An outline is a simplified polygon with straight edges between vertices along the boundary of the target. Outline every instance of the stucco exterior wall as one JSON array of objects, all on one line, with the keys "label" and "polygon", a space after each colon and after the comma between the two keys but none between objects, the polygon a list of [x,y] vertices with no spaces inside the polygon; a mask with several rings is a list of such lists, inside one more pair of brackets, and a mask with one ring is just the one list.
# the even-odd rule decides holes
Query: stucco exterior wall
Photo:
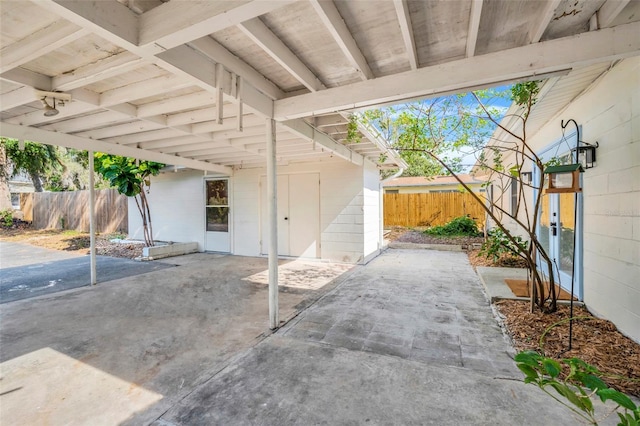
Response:
[{"label": "stucco exterior wall", "polygon": [[372,163],[366,162],[363,171],[364,175],[363,200],[363,214],[364,254],[365,258],[378,252],[381,247],[380,234],[381,219],[380,214],[381,209],[380,206],[381,199],[380,194],[380,179],[378,169]]}]

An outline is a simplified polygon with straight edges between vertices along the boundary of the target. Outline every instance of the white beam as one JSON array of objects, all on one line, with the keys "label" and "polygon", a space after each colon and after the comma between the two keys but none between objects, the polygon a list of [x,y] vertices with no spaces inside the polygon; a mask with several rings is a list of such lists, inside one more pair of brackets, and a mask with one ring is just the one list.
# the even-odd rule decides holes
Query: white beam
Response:
[{"label": "white beam", "polygon": [[470,14],[468,31],[466,49],[466,57],[471,57],[475,55],[478,34],[483,4],[483,0],[472,0],[471,5],[471,9]]},{"label": "white beam", "polygon": [[88,31],[71,24],[63,20],[55,22],[48,26],[39,30],[16,42],[3,48],[0,52],[2,59],[0,63],[0,74],[9,70],[17,67],[41,56],[51,52],[88,34]]},{"label": "white beam", "polygon": [[601,7],[597,12],[598,24],[599,28],[608,28],[631,0],[607,0]]},{"label": "white beam", "polygon": [[529,43],[536,43],[540,41],[545,31],[552,19],[555,11],[561,2],[563,0],[548,0],[544,9],[542,15],[535,25],[531,30],[529,34]]},{"label": "white beam", "polygon": [[152,44],[160,46],[164,49],[169,49],[186,43],[275,10],[291,3],[293,0],[261,0],[249,1],[245,0],[225,1],[193,1],[168,2],[141,15],[140,22],[139,45],[143,47]]},{"label": "white beam", "polygon": [[324,133],[318,130],[302,119],[296,119],[283,122],[282,125],[292,133],[299,136],[304,139],[309,141],[313,141],[321,145],[326,149],[338,156],[357,165],[362,165],[364,161],[362,156],[354,152],[345,146],[340,144]]},{"label": "white beam", "polygon": [[95,223],[96,219],[95,210],[95,199],[94,154],[93,150],[88,150],[89,170],[89,211],[90,233],[90,281],[93,286],[97,283],[96,262],[96,240]]},{"label": "white beam", "polygon": [[362,80],[366,80],[375,78],[366,60],[343,19],[332,0],[310,0],[311,4],[327,29],[341,49]]},{"label": "white beam", "polygon": [[94,83],[109,78],[126,73],[139,67],[143,64],[143,60],[126,51],[86,65],[60,75],[53,77],[52,84],[54,90],[63,91],[67,91]]},{"label": "white beam", "polygon": [[279,324],[278,291],[278,242],[277,217],[278,213],[277,208],[277,176],[276,153],[275,121],[268,118],[267,123],[266,141],[267,145],[267,196],[268,204],[267,209],[268,213],[269,239],[268,262],[269,277],[268,281],[269,293],[269,323],[272,330],[278,328]]},{"label": "white beam", "polygon": [[179,111],[207,106],[216,104],[214,94],[204,91],[194,93],[175,97],[152,102],[138,106],[138,117],[144,117],[162,114],[170,114]]},{"label": "white beam", "polygon": [[383,104],[467,91],[474,88],[487,87],[601,62],[607,62],[628,57],[640,55],[640,21],[615,27],[528,45],[512,49],[454,61],[420,69],[317,92],[274,101],[275,109],[274,117],[280,121],[344,110],[365,108]]},{"label": "white beam", "polygon": [[253,41],[300,82],[313,92],[326,88],[320,81],[309,69],[259,18],[255,18],[251,20],[241,23],[238,27]]},{"label": "white beam", "polygon": [[172,91],[192,86],[192,82],[173,75],[162,76],[138,82],[125,86],[103,92],[100,96],[100,106],[106,107],[127,102],[134,100]]},{"label": "white beam", "polygon": [[210,37],[205,37],[190,42],[190,45],[218,63],[223,63],[226,68],[239,75],[256,88],[273,99],[279,99],[284,97],[283,91],[248,64],[230,52],[224,47]]},{"label": "white beam", "polygon": [[408,6],[405,0],[394,0],[394,4],[405,47],[411,67],[414,70],[418,68],[417,52]]},{"label": "white beam", "polygon": [[97,127],[116,124],[123,121],[123,114],[115,111],[101,111],[94,114],[88,115],[51,124],[38,127],[46,130],[68,133],[74,133]]},{"label": "white beam", "polygon": [[204,135],[190,136],[185,136],[174,138],[159,139],[151,141],[140,143],[138,147],[144,149],[159,150],[163,152],[167,149],[179,148],[181,146],[195,144],[206,141],[213,141],[213,134],[202,134]]},{"label": "white beam", "polygon": [[24,140],[34,140],[42,143],[55,145],[82,150],[90,150],[130,157],[173,165],[182,166],[198,170],[204,170],[231,176],[233,172],[230,167],[187,159],[175,156],[143,150],[66,134],[48,131],[32,127],[3,123],[0,129],[2,136]]},{"label": "white beam", "polygon": [[[236,130],[236,123],[230,120],[226,120],[221,126],[214,121],[210,121],[206,122],[196,123],[191,126],[193,133],[198,134],[210,132],[217,132],[231,130]],[[250,115],[244,117],[244,127],[249,128],[258,125],[264,122],[264,119],[255,115]]]},{"label": "white beam", "polygon": [[51,0],[47,1],[38,1],[37,5],[44,8],[73,23],[117,45],[129,49],[137,46],[138,38],[138,16],[127,7],[118,1],[95,1],[73,0]]},{"label": "white beam", "polygon": [[139,143],[159,139],[184,136],[184,132],[171,128],[161,128],[159,129],[125,135],[108,138],[103,138],[102,140],[107,142],[120,144],[121,145],[135,145]]},{"label": "white beam", "polygon": [[52,78],[38,73],[21,68],[16,68],[1,74],[0,75],[1,80],[28,86],[37,89],[45,91],[52,91]]},{"label": "white beam", "polygon": [[35,94],[34,89],[28,86],[24,86],[0,95],[0,108],[4,111],[38,100]]},{"label": "white beam", "polygon": [[164,127],[162,124],[149,121],[139,121],[137,120],[132,122],[91,130],[81,132],[76,135],[79,136],[94,139],[102,139],[152,130],[156,130]]}]

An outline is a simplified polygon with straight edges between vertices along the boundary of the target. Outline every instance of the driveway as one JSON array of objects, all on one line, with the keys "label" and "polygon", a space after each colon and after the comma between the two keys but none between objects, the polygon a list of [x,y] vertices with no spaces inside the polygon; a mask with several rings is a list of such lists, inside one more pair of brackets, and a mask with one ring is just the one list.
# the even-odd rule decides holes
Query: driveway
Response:
[{"label": "driveway", "polygon": [[[62,291],[90,285],[90,256],[82,255],[17,243],[9,242],[0,242],[0,271],[2,275],[0,281],[0,303],[5,303],[13,301]],[[103,256],[96,256],[96,263],[97,282],[101,283],[171,267],[171,263],[139,262],[133,260]]]},{"label": "driveway", "polygon": [[280,290],[281,317],[291,321],[273,335],[268,330],[267,314],[266,259],[199,254],[176,258],[179,266],[111,282],[106,285],[2,305],[2,367],[0,424],[98,424],[208,425],[411,424],[570,425],[579,423],[538,389],[509,379],[522,377],[511,360],[513,352],[493,318],[492,312],[465,254],[422,250],[389,250],[367,265],[348,270],[346,265],[289,262],[282,265],[284,286]]}]

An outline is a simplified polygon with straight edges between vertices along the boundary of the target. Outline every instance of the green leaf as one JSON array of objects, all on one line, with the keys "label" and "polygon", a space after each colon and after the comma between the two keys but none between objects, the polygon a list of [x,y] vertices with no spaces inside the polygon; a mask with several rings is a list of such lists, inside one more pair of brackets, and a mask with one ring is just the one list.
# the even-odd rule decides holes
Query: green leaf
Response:
[{"label": "green leaf", "polygon": [[552,382],[548,384],[553,387],[560,395],[564,397],[575,406],[581,410],[585,412],[590,412],[588,405],[584,403],[583,398],[579,397],[573,390],[566,385],[562,383],[558,382]]},{"label": "green leaf", "polygon": [[526,364],[520,363],[518,363],[517,366],[525,375],[526,377],[530,379],[537,380],[539,376],[536,370],[530,366]]},{"label": "green leaf", "polygon": [[558,376],[561,372],[561,368],[560,363],[554,360],[549,358],[544,358],[546,359],[543,359],[542,363],[548,375],[554,378]]},{"label": "green leaf", "polygon": [[598,377],[590,374],[582,375],[579,379],[581,383],[592,391],[599,390],[607,389],[608,387],[605,382]]},{"label": "green leaf", "polygon": [[636,405],[633,402],[627,395],[614,389],[609,388],[607,389],[600,390],[595,393],[600,397],[600,399],[604,402],[608,400],[612,400],[620,406],[633,411],[637,409]]}]

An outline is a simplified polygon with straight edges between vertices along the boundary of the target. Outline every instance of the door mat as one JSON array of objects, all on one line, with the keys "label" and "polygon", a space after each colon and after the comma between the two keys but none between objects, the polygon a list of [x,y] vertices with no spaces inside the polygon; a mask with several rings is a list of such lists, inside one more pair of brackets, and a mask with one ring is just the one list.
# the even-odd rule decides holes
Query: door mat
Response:
[{"label": "door mat", "polygon": [[[507,284],[516,297],[530,297],[529,291],[531,286],[527,280],[515,279],[505,279],[506,284]],[[556,292],[560,291],[559,292],[558,300],[570,300],[570,295],[566,290],[560,289],[558,285],[555,284]],[[548,287],[548,283],[545,283],[545,286]],[[575,296],[573,300],[578,300]]]}]

